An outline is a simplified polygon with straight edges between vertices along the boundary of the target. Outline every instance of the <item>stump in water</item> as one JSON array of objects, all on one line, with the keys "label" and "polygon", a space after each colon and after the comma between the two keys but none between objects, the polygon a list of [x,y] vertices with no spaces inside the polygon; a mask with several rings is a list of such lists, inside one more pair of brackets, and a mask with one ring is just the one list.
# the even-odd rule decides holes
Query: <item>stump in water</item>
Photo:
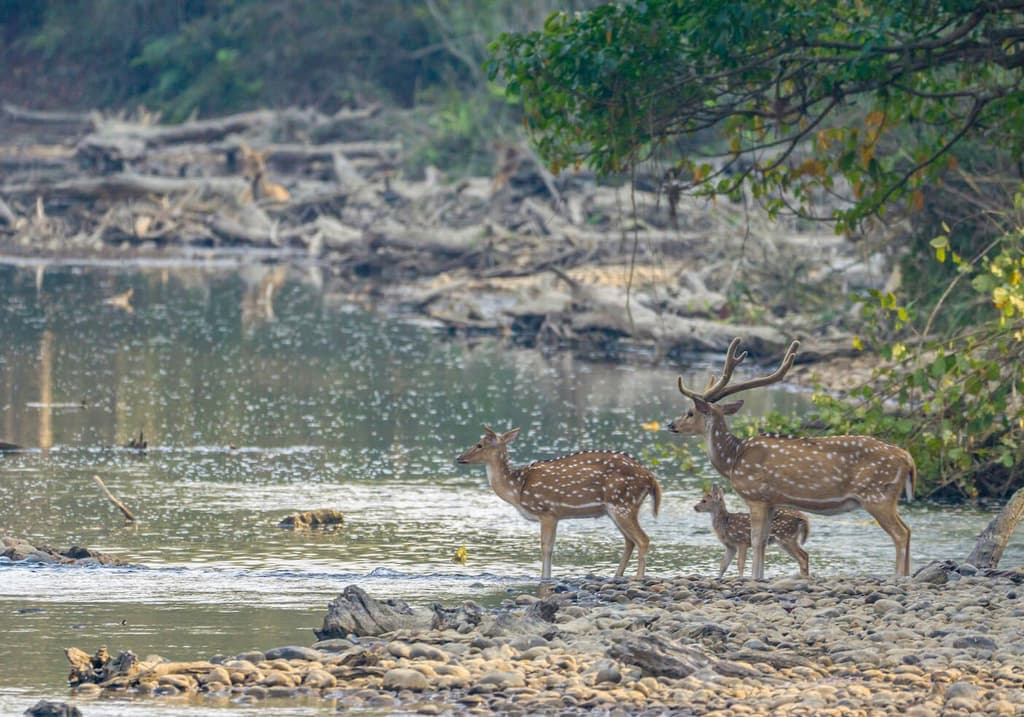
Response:
[{"label": "stump in water", "polygon": [[334,528],[344,524],[344,517],[341,512],[333,509],[318,509],[293,514],[284,518],[278,523],[278,527],[293,529],[326,528]]},{"label": "stump in water", "polygon": [[997,517],[992,520],[983,532],[979,536],[974,549],[966,561],[978,568],[996,568],[1009,541],[1019,521],[1024,515],[1024,489],[1017,490]]}]

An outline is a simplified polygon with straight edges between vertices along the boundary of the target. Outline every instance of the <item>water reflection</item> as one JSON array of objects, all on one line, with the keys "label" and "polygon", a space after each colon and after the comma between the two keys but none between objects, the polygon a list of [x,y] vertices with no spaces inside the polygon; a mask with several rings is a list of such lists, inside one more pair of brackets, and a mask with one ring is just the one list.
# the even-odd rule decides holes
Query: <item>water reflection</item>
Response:
[{"label": "water reflection", "polygon": [[[311,644],[327,603],[348,584],[358,583],[373,595],[422,601],[472,598],[494,603],[516,590],[535,590],[540,566],[537,530],[491,492],[482,471],[454,465],[454,457],[477,438],[482,424],[523,429],[511,453],[518,463],[586,447],[622,449],[648,458],[679,438],[640,427],[678,414],[681,403],[674,381],[681,367],[604,364],[509,347],[500,340],[451,341],[428,329],[368,312],[357,289],[326,281],[315,266],[245,265],[225,260],[182,266],[161,263],[136,267],[0,265],[0,439],[33,447],[35,451],[0,455],[0,532],[61,548],[75,543],[117,554],[137,567],[88,570],[0,563],[0,632],[7,635],[0,663],[0,712],[18,713],[41,696],[65,697],[63,647],[126,649],[181,659],[289,644]],[[691,509],[703,481],[717,477],[706,463],[689,472],[669,463],[655,467],[664,489],[661,516],[653,522],[644,507],[641,518],[652,537],[649,574],[713,573],[722,552],[706,518]],[[811,572],[891,572],[892,542],[861,512],[811,520]],[[561,522],[554,560],[554,576],[613,573],[622,539],[607,520]],[[914,505],[904,511],[914,531],[913,560],[965,555],[988,516],[966,509],[939,513]],[[333,532],[280,530],[275,523],[290,512],[331,507],[346,514],[346,526]],[[746,395],[745,411],[797,410],[805,399],[795,392],[778,389]],[[94,474],[140,518],[131,526],[95,487]],[[793,561],[775,549],[769,551],[769,574],[795,573]],[[689,383],[700,383],[717,356],[686,366]],[[118,448],[142,431],[150,448],[144,453]],[[132,313],[103,301],[131,289]],[[466,565],[450,560],[458,546],[466,546]]]}]

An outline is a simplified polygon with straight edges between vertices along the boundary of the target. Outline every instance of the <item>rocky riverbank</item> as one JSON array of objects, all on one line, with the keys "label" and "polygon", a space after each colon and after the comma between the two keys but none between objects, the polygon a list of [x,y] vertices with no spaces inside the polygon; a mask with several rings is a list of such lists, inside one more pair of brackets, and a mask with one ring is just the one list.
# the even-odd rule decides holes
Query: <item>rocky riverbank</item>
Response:
[{"label": "rocky riverbank", "polygon": [[544,597],[522,594],[489,612],[473,604],[428,609],[378,602],[352,586],[333,602],[316,644],[181,662],[124,653],[112,658],[103,647],[95,656],[70,647],[74,699],[80,701],[111,693],[147,694],[159,698],[188,695],[209,704],[255,702],[276,698],[311,700],[324,707],[424,714],[641,714],[886,715],[1021,715],[1024,711],[1024,570],[978,572],[970,565],[932,564],[910,579],[896,580],[865,576],[812,579],[786,578],[770,582],[737,579],[722,581],[696,576],[636,580],[585,578],[556,583]]}]

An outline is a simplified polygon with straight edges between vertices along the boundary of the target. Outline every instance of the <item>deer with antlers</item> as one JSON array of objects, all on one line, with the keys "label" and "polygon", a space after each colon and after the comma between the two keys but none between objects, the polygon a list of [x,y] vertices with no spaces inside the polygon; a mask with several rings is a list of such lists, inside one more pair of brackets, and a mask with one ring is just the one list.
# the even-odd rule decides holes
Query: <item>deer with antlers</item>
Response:
[{"label": "deer with antlers", "polygon": [[704,435],[709,460],[748,504],[751,519],[752,571],[755,579],[764,578],[764,553],[771,520],[777,508],[784,506],[830,516],[860,507],[869,512],[892,539],[896,549],[896,575],[908,576],[910,564],[910,529],[899,516],[898,503],[901,492],[912,501],[917,468],[909,452],[869,436],[788,437],[763,435],[742,439],[731,433],[724,417],[737,412],[744,402],[718,403],[721,399],[739,392],[780,382],[793,364],[800,342],[791,343],[780,366],[771,374],[730,385],[733,372],[748,354],[739,352],[740,338],[731,342],[720,378],[712,377],[703,393],[685,387],[681,376],[677,383],[681,393],[692,400],[694,406],[669,424],[669,430],[684,435]]},{"label": "deer with antlers", "polygon": [[510,467],[507,447],[521,432],[517,427],[501,435],[485,425],[483,438],[456,459],[459,464],[484,464],[492,488],[502,499],[516,507],[527,520],[540,522],[541,529],[542,580],[551,578],[551,562],[557,524],[563,518],[591,518],[608,515],[625,538],[625,548],[615,576],[622,576],[635,547],[638,553],[637,578],[643,577],[650,540],[639,524],[638,511],[648,495],[653,496],[653,512],[656,517],[660,508],[661,488],[655,476],[627,453],[610,451],[583,451],[515,468]]}]

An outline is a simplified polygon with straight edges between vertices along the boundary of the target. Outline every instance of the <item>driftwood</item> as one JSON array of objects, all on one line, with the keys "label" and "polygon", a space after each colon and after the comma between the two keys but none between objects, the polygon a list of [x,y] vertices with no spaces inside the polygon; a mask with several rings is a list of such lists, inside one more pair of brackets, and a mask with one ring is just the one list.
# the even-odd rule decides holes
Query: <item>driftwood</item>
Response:
[{"label": "driftwood", "polygon": [[136,519],[130,510],[117,498],[109,491],[102,480],[98,475],[94,475],[93,479],[102,492],[114,506],[120,510],[124,516],[127,522],[134,522]]},{"label": "driftwood", "polygon": [[0,441],[0,452],[9,452],[20,451],[24,449],[16,444],[4,442]]},{"label": "driftwood", "polygon": [[99,119],[98,115],[94,113],[82,113],[33,110],[19,107],[9,103],[0,103],[0,113],[13,120],[33,124],[55,124],[79,126],[84,129],[89,128],[94,128]]},{"label": "driftwood", "polygon": [[115,120],[100,123],[98,129],[101,133],[111,137],[123,136],[140,140],[147,147],[154,147],[191,142],[212,142],[223,139],[229,135],[245,132],[261,127],[268,127],[274,123],[278,114],[270,110],[256,110],[215,119],[191,121],[177,125],[155,125],[149,126]]},{"label": "driftwood", "polygon": [[980,569],[996,568],[1011,537],[1019,522],[1024,515],[1024,489],[1018,489],[998,515],[988,525],[979,536],[973,549],[966,562]]}]

